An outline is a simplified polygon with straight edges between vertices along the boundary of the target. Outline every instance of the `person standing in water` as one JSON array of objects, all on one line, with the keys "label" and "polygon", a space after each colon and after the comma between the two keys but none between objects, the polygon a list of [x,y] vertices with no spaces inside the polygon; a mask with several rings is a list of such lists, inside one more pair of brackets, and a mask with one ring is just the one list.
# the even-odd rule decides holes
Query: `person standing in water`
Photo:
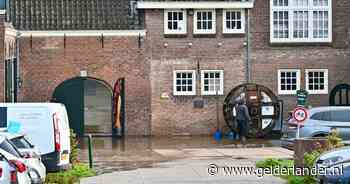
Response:
[{"label": "person standing in water", "polygon": [[237,122],[237,126],[240,139],[240,140],[242,144],[246,144],[246,138],[248,134],[248,125],[251,120],[251,117],[250,117],[248,108],[243,99],[241,99],[240,101],[239,99],[238,105],[236,109],[237,113],[236,118]]}]

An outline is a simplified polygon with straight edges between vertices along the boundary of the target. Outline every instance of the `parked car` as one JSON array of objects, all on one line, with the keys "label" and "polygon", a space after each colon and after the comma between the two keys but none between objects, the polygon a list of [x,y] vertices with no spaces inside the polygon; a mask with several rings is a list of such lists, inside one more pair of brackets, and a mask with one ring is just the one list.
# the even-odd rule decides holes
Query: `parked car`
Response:
[{"label": "parked car", "polygon": [[0,156],[0,183],[3,184],[10,184],[12,182],[14,183],[14,181],[12,181],[11,180],[13,176],[10,176],[14,174],[15,175],[17,174],[15,170],[11,165],[9,161],[1,155]]},{"label": "parked car", "polygon": [[324,168],[328,171],[325,175],[321,175],[317,176],[317,178],[318,182],[323,184],[332,183],[349,183],[350,181],[350,147],[346,147],[338,149],[329,151],[324,153],[316,160],[315,165],[315,166]]},{"label": "parked car", "polygon": [[[326,107],[322,107],[312,108],[308,110],[308,116],[306,120],[300,125],[299,136],[301,138],[320,137],[324,137],[328,135],[335,128],[339,133],[340,137],[345,141],[350,141],[350,107],[334,106],[328,106]],[[284,123],[285,127],[283,130],[282,142],[282,146],[289,147],[290,145],[296,137],[297,129],[297,122],[292,118]]]},{"label": "parked car", "polygon": [[4,136],[5,137],[17,148],[24,158],[27,165],[34,170],[31,172],[36,172],[39,176],[41,180],[41,181],[45,181],[46,175],[46,168],[42,162],[41,159],[39,150],[27,140],[23,134],[17,134],[5,132],[0,132],[0,136]]},{"label": "parked car", "polygon": [[[32,178],[27,167],[24,163],[22,158],[20,157],[20,153],[14,149],[14,148],[10,143],[5,137],[0,136],[0,178],[1,184],[29,184],[37,181],[38,177],[37,179],[33,174]],[[10,152],[8,152],[4,150],[8,150]]]},{"label": "parked car", "polygon": [[42,160],[48,171],[55,171],[68,168],[69,167],[70,147],[70,132],[68,116],[64,105],[57,103],[0,103],[0,124],[0,129],[6,130],[17,133],[25,134],[40,151]]}]

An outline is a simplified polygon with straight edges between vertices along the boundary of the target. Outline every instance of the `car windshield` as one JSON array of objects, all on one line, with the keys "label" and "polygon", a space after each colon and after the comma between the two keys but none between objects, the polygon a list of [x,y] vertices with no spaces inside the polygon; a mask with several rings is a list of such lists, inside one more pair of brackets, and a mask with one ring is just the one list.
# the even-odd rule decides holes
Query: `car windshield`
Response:
[{"label": "car windshield", "polygon": [[11,154],[17,157],[22,157],[22,154],[18,151],[16,147],[7,140],[4,140],[0,145],[0,149],[2,149]]},{"label": "car windshield", "polygon": [[22,136],[20,137],[16,137],[10,140],[17,148],[22,149],[30,149],[32,147],[30,143]]}]

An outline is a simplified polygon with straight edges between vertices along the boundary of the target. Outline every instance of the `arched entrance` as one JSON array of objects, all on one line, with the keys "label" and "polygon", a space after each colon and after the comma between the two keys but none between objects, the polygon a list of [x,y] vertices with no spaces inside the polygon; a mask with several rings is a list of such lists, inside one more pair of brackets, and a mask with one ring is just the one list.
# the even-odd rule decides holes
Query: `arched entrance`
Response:
[{"label": "arched entrance", "polygon": [[332,89],[331,94],[330,92],[329,102],[331,106],[350,106],[350,85],[348,84],[340,84],[338,85]]},{"label": "arched entrance", "polygon": [[110,86],[104,82],[96,79],[83,77],[77,77],[65,81],[58,86],[55,90],[53,94],[53,99],[57,102],[65,104],[68,114],[70,121],[70,126],[80,137],[87,133],[106,135],[112,135],[113,132],[111,124],[112,124],[112,91]]}]

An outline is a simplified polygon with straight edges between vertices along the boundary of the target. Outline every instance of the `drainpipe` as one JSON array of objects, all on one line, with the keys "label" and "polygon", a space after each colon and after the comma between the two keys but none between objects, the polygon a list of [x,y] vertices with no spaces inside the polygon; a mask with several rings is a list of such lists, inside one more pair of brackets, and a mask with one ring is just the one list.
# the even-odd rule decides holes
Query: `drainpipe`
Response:
[{"label": "drainpipe", "polygon": [[246,31],[245,42],[245,63],[246,77],[246,81],[247,83],[251,82],[251,65],[250,56],[251,52],[250,39],[250,10],[248,9],[245,10],[246,18],[246,22],[245,27]]},{"label": "drainpipe", "polygon": [[21,88],[22,82],[20,75],[20,53],[19,55],[20,49],[20,34],[21,33],[17,32],[16,37],[16,74],[15,78],[16,76],[15,92],[14,96],[15,98],[15,102],[17,102],[18,92],[19,88]]}]

